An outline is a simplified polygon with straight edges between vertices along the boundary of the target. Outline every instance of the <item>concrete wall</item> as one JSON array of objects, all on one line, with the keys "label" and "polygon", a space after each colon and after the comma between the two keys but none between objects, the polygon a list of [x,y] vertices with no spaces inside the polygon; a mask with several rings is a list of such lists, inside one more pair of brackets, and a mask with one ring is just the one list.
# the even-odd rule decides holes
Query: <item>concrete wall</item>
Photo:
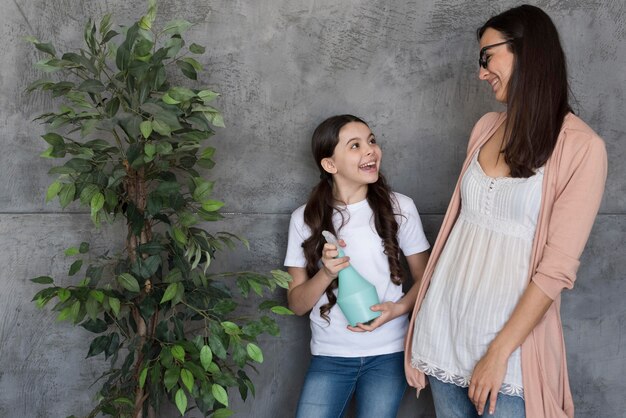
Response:
[{"label": "concrete wall", "polygon": [[[160,17],[181,17],[196,23],[189,38],[209,48],[203,60],[209,68],[201,80],[224,94],[219,103],[228,127],[215,136],[218,166],[208,175],[217,182],[215,192],[228,203],[224,210],[233,213],[221,226],[250,237],[253,251],[225,255],[217,267],[268,270],[282,265],[290,212],[302,203],[318,177],[309,153],[309,138],[315,125],[330,114],[349,112],[364,117],[382,142],[385,155],[383,168],[395,189],[415,199],[430,239],[434,240],[462,160],[467,138],[473,123],[485,112],[498,108],[487,85],[477,80],[477,45],[473,31],[491,15],[516,4],[512,1],[399,0],[394,2],[375,0],[212,0],[167,0],[160,5]],[[142,1],[104,0],[0,0],[4,23],[0,28],[0,143],[2,154],[0,171],[0,417],[63,417],[87,412],[94,389],[86,389],[104,365],[100,358],[85,360],[85,331],[55,322],[47,312],[36,310],[30,300],[38,287],[27,280],[48,272],[60,278],[69,263],[61,250],[89,238],[98,248],[116,247],[124,226],[116,225],[94,232],[87,213],[76,207],[64,212],[55,204],[44,204],[50,164],[36,156],[46,147],[38,137],[44,129],[30,120],[53,104],[50,99],[38,94],[26,96],[23,89],[39,75],[31,67],[39,56],[22,38],[30,34],[52,42],[60,48],[79,46],[85,18],[112,12],[116,23],[128,23],[146,8]],[[609,155],[609,178],[602,208],[583,259],[576,288],[564,294],[562,310],[572,388],[579,417],[625,417],[626,355],[621,349],[626,333],[624,236],[626,232],[626,121],[624,117],[626,74],[626,12],[624,1],[546,0],[537,3],[555,19],[567,53],[576,108],[580,116],[605,139]],[[234,402],[238,417],[291,417],[307,365],[309,332],[306,318],[284,318],[280,339],[263,339],[267,359],[256,378],[257,396],[246,403]],[[401,417],[434,417],[428,391],[418,402],[410,392],[403,403]]]}]

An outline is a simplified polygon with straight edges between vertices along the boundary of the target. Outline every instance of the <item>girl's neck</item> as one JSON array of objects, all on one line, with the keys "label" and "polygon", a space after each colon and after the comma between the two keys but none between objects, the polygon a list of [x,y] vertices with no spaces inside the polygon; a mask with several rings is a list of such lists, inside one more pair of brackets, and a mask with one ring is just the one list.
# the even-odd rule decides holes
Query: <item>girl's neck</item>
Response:
[{"label": "girl's neck", "polygon": [[351,186],[342,185],[338,185],[337,182],[333,182],[333,196],[335,200],[343,204],[348,205],[360,202],[367,198],[368,186],[367,184]]}]

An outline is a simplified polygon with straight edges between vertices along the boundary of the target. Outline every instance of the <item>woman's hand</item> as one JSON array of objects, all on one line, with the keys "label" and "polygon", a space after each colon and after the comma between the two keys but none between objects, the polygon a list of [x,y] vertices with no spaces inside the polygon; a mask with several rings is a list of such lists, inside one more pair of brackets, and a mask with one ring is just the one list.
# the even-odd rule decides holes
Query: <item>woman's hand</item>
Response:
[{"label": "woman's hand", "polygon": [[494,352],[488,351],[480,360],[475,367],[471,377],[468,395],[470,399],[475,406],[479,415],[483,414],[484,408],[488,397],[489,399],[489,414],[495,414],[497,396],[507,371],[508,355],[501,354]]},{"label": "woman's hand", "polygon": [[377,312],[381,312],[381,315],[376,318],[368,324],[359,323],[354,327],[349,325],[347,328],[351,331],[356,332],[370,332],[404,313],[402,307],[396,303],[389,301],[383,303],[377,304],[370,307],[371,310]]},{"label": "woman's hand", "polygon": [[[332,244],[326,243],[323,248],[322,253],[321,261],[323,265],[323,268],[326,274],[329,278],[334,279],[338,276],[339,271],[349,266],[349,260],[350,258],[346,256],[337,258],[338,254],[338,250],[336,246]],[[346,244],[343,240],[339,240],[339,245],[345,248]]]}]

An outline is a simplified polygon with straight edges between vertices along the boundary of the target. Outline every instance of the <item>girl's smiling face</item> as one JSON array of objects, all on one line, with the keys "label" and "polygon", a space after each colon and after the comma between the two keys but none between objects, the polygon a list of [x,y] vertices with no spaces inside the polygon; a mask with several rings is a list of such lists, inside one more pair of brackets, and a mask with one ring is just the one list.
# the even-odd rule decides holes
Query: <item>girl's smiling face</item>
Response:
[{"label": "girl's smiling face", "polygon": [[375,183],[378,179],[382,152],[373,134],[367,125],[359,122],[350,122],[343,126],[339,132],[338,142],[331,157],[325,158],[321,161],[322,167],[333,176],[339,187],[346,186],[350,187],[359,186]]},{"label": "girl's smiling face", "polygon": [[495,95],[496,100],[502,103],[506,103],[507,99],[507,91],[510,78],[513,71],[515,57],[508,44],[504,43],[506,40],[500,32],[492,28],[487,28],[480,39],[480,49],[487,47],[484,54],[487,64],[487,68],[479,67],[479,78],[486,81],[490,84]]}]

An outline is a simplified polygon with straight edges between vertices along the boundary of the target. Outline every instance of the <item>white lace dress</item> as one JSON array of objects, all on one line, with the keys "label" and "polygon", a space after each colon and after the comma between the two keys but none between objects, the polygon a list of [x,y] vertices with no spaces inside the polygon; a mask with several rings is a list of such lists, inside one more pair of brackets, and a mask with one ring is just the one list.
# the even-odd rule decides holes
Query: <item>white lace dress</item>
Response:
[{"label": "white lace dress", "polygon": [[[486,352],[489,345],[509,318],[526,287],[532,244],[540,206],[543,172],[541,167],[531,178],[488,177],[478,163],[477,152],[461,183],[461,211],[434,271],[428,292],[416,319],[413,337],[412,366],[444,382],[467,387],[474,367]],[[523,397],[520,347],[510,356],[506,375],[500,393]]]}]

